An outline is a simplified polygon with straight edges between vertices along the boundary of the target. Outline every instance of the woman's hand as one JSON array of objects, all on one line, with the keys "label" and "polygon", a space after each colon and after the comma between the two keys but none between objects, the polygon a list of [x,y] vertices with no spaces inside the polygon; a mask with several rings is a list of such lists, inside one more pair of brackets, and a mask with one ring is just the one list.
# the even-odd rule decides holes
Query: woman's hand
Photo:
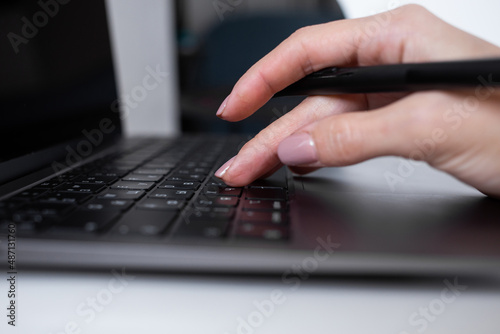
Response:
[{"label": "woman's hand", "polygon": [[[492,196],[500,196],[500,91],[481,85],[482,77],[475,88],[456,91],[436,91],[405,94],[398,93],[341,95],[308,97],[299,106],[271,124],[245,145],[236,156],[219,169],[216,175],[232,186],[242,186],[277,169],[283,164],[290,165],[294,172],[305,173],[319,167],[349,165],[379,156],[392,155],[423,160]],[[445,23],[420,6],[408,5],[391,11],[360,19],[338,21],[300,29],[252,67],[241,77],[217,113],[220,118],[230,121],[238,121],[250,115],[267,102],[275,93],[308,74],[330,66],[365,66],[369,65],[500,57],[500,48],[486,42]]]}]

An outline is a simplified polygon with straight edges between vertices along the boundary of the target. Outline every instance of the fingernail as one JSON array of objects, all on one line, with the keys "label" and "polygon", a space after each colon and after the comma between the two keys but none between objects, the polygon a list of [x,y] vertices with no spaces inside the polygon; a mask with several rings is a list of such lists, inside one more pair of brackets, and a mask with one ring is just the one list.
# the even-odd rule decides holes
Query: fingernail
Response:
[{"label": "fingernail", "polygon": [[314,142],[309,134],[305,133],[300,134],[292,135],[285,139],[279,144],[278,149],[278,156],[282,163],[286,165],[296,166],[309,164],[317,161],[318,159]]},{"label": "fingernail", "polygon": [[219,178],[222,178],[229,168],[236,157],[237,156],[234,156],[218,169],[214,175]]},{"label": "fingernail", "polygon": [[217,117],[222,118],[222,115],[226,108],[229,97],[230,96],[227,96],[220,106],[216,114]]}]

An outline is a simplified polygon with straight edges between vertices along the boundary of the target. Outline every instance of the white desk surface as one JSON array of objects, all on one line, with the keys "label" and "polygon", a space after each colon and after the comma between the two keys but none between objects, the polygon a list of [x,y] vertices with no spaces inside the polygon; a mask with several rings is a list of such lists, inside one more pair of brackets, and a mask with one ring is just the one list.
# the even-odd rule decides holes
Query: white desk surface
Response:
[{"label": "white desk surface", "polygon": [[[25,271],[18,274],[16,328],[7,325],[6,310],[7,300],[5,291],[1,291],[2,313],[0,327],[2,333],[50,334],[69,333],[201,333],[205,334],[324,333],[373,333],[396,334],[433,333],[467,333],[500,334],[500,280],[488,284],[483,281],[465,281],[459,276],[456,283],[467,286],[455,296],[447,290],[443,298],[442,291],[448,286],[441,278],[429,281],[420,281],[341,279],[304,279],[296,290],[291,290],[292,284],[286,284],[279,278],[152,274],[138,274],[122,283],[110,272],[97,273]],[[272,291],[282,293],[272,306],[262,302],[274,296]],[[255,302],[268,306],[260,312]],[[1,290],[7,290],[5,282],[2,278]]]}]

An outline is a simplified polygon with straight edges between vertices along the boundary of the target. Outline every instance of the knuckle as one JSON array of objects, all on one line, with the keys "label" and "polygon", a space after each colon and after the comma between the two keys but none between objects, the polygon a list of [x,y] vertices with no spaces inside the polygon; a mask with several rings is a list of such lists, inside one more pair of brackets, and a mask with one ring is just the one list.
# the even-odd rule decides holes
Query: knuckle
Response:
[{"label": "knuckle", "polygon": [[326,128],[321,129],[321,134],[326,132],[327,136],[323,135],[321,140],[319,140],[318,155],[320,162],[331,165],[345,165],[353,163],[361,150],[362,142],[360,133],[352,125],[346,118],[340,117],[334,117],[331,121],[326,124]]},{"label": "knuckle", "polygon": [[310,26],[305,26],[295,30],[290,37],[290,39],[295,40],[302,40],[307,36],[309,35],[312,29],[312,27]]},{"label": "knuckle", "polygon": [[422,22],[426,21],[434,15],[431,12],[421,5],[415,4],[408,4],[396,9],[395,13],[396,23],[400,29],[407,27],[420,26]]},{"label": "knuckle", "polygon": [[260,132],[243,146],[240,151],[239,156],[244,158],[246,163],[252,163],[252,161],[255,157],[265,155],[271,151],[271,147],[278,145],[277,141],[277,137],[272,131],[268,131],[268,129],[265,129]]},{"label": "knuckle", "polygon": [[259,145],[255,137],[253,139],[247,142],[240,150],[238,154],[240,160],[244,160],[246,163],[247,157],[255,155],[259,153],[257,148]]},{"label": "knuckle", "polygon": [[[410,126],[418,135],[428,130],[442,125],[443,119],[443,113],[449,105],[448,98],[449,98],[446,93],[436,92],[430,92],[425,94],[419,93],[415,93],[415,99],[416,101],[413,107],[407,112],[409,118]],[[420,97],[426,99],[427,103],[426,105],[417,104]]]},{"label": "knuckle", "polygon": [[291,34],[289,38],[284,42],[286,48],[287,48],[300,58],[300,65],[302,68],[303,75],[309,74],[316,70],[319,70],[314,63],[311,58],[311,54],[314,54],[316,47],[313,42],[318,34],[323,28],[327,23],[323,24],[319,24],[301,27]]},{"label": "knuckle", "polygon": [[280,135],[272,129],[274,127],[269,127],[259,132],[252,141],[252,145],[256,150],[260,151],[265,152],[269,151],[269,148],[277,147],[279,143]]},{"label": "knuckle", "polygon": [[287,114],[277,119],[262,130],[252,139],[251,144],[257,148],[263,151],[275,150],[281,141],[285,138],[292,134],[299,127],[301,123],[302,117],[294,117],[293,118],[294,114]]},{"label": "knuckle", "polygon": [[430,14],[430,13],[424,6],[417,4],[407,4],[405,5],[400,7],[400,11],[398,11],[398,14],[404,17],[405,17],[412,16],[410,17],[419,16],[426,16]]}]

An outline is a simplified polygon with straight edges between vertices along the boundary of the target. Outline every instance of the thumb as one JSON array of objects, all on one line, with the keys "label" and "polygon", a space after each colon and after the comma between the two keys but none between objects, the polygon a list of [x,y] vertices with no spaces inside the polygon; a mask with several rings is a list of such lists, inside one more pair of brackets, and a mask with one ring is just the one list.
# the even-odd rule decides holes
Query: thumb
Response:
[{"label": "thumb", "polygon": [[[331,116],[306,126],[282,141],[278,147],[278,156],[283,164],[291,166],[315,167],[351,165],[374,157],[390,155],[401,156],[419,160],[432,161],[442,148],[437,145],[431,150],[418,150],[419,143],[426,139],[435,136],[436,129],[442,129],[442,136],[446,136],[442,124],[442,113],[438,111],[444,107],[437,102],[433,107],[429,102],[423,107],[421,94],[413,94],[392,104],[376,110],[364,112],[353,112]],[[433,101],[427,92],[426,101]]]}]

